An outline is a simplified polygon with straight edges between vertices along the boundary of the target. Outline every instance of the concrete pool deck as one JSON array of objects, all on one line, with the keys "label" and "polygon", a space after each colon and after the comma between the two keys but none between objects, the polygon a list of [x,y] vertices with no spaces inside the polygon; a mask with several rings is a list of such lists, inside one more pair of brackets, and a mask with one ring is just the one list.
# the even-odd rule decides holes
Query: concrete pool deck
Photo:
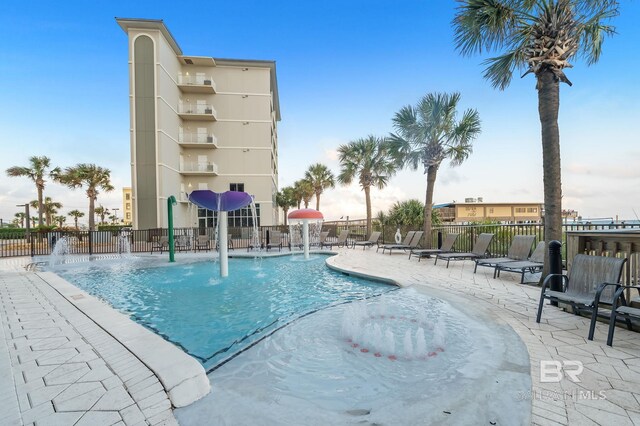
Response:
[{"label": "concrete pool deck", "polygon": [[[165,388],[153,372],[124,346],[58,292],[46,274],[24,271],[24,266],[32,261],[29,257],[0,260],[0,404],[4,409],[0,414],[0,424],[63,424],[119,425],[142,424],[176,424]],[[587,341],[588,319],[545,307],[542,324],[534,323],[539,292],[537,287],[518,284],[519,275],[506,273],[494,280],[489,267],[473,275],[473,262],[453,262],[448,269],[431,261],[408,260],[406,253],[380,254],[373,250],[341,249],[338,256],[329,259],[332,266],[354,273],[391,279],[402,285],[414,285],[452,293],[487,310],[513,328],[527,346],[531,363],[532,392],[521,397],[531,401],[533,424],[593,424],[640,425],[640,334],[621,328],[617,329],[613,349],[605,345],[607,323],[598,323],[594,341]],[[581,361],[585,369],[579,376],[580,384],[566,378],[557,383],[540,383],[540,361]]]}]

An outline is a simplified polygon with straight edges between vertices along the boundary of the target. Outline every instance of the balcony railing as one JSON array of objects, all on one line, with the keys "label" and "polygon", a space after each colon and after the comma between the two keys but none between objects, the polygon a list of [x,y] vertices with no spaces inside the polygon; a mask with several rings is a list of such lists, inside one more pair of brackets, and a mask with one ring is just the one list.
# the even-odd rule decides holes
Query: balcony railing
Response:
[{"label": "balcony railing", "polygon": [[179,138],[179,143],[186,145],[197,145],[210,146],[217,147],[217,140],[216,136],[212,134],[194,133],[182,133]]},{"label": "balcony railing", "polygon": [[206,174],[218,174],[218,167],[216,163],[210,162],[189,162],[182,165],[180,172],[183,173],[193,173],[197,174],[201,173]]},{"label": "balcony railing", "polygon": [[178,85],[184,92],[201,93],[216,93],[216,85],[211,76],[199,75],[188,75],[178,74]]},{"label": "balcony railing", "polygon": [[185,103],[178,106],[178,112],[181,117],[185,120],[200,121],[215,121],[217,116],[217,112],[212,105],[203,103]]}]

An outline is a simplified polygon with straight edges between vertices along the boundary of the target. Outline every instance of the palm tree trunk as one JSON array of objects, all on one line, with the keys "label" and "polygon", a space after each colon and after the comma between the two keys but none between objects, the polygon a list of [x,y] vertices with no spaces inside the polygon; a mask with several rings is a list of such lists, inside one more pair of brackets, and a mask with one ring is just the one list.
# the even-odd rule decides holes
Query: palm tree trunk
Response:
[{"label": "palm tree trunk", "polygon": [[286,208],[283,208],[284,216],[284,226],[287,226],[287,220],[288,210],[290,209]]},{"label": "palm tree trunk", "polygon": [[[551,71],[545,70],[537,75],[537,84],[539,105],[538,106],[541,124],[543,159],[544,206],[545,211],[544,218],[545,242],[547,248],[552,240],[562,241],[561,190],[561,176],[560,143],[558,123],[559,99],[559,81]],[[548,274],[549,264],[548,248],[545,255],[545,261],[542,279]]]},{"label": "palm tree trunk", "polygon": [[75,215],[74,220],[76,230],[78,230],[78,217],[76,216]]},{"label": "palm tree trunk", "polygon": [[424,236],[425,248],[431,248],[431,239],[432,219],[433,197],[434,190],[438,167],[437,165],[432,165],[427,168],[427,184],[424,211]]},{"label": "palm tree trunk", "polygon": [[370,190],[370,186],[365,186],[364,188],[366,204],[366,233],[369,237],[372,231],[372,212],[371,203]]},{"label": "palm tree trunk", "polygon": [[43,225],[44,205],[43,202],[43,189],[41,185],[37,184],[38,208],[38,225],[41,226]]},{"label": "palm tree trunk", "polygon": [[94,232],[95,228],[95,198],[91,196],[89,196],[89,230]]},{"label": "palm tree trunk", "polygon": [[321,193],[317,192],[316,195],[316,210],[318,210],[319,212],[320,206],[320,197]]}]

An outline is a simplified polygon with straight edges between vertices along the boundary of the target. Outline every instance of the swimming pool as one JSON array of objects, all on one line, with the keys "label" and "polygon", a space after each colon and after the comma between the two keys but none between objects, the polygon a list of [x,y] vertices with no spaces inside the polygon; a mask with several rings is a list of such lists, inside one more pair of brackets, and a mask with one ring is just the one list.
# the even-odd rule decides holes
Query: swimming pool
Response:
[{"label": "swimming pool", "polygon": [[334,304],[374,296],[393,290],[394,286],[349,276],[328,269],[324,263],[326,257],[318,255],[306,262],[300,257],[279,257],[264,259],[230,259],[230,276],[224,279],[219,277],[217,265],[210,261],[198,261],[168,264],[165,259],[135,258],[57,265],[55,272],[78,287],[106,301],[114,307],[173,343],[198,360],[209,370],[243,350],[273,331],[299,317]]}]

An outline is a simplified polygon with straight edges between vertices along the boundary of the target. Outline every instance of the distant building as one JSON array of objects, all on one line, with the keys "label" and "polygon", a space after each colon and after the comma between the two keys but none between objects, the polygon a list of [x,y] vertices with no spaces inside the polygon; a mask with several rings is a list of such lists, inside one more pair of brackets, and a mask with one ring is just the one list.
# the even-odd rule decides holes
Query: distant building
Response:
[{"label": "distant building", "polygon": [[132,225],[133,212],[132,205],[133,207],[132,192],[131,187],[124,187],[122,191],[123,193],[123,203],[122,207],[123,213],[123,223],[126,225]]},{"label": "distant building", "polygon": [[487,203],[481,202],[448,203],[433,205],[438,212],[443,222],[456,223],[480,222],[485,221],[495,221],[507,223],[529,223],[541,221],[543,207],[543,203]]},{"label": "distant building", "polygon": [[[205,209],[190,209],[187,194],[193,190],[206,189],[221,192],[232,190],[247,192],[254,197],[259,225],[277,225],[278,211],[275,199],[278,188],[278,150],[277,123],[280,119],[280,112],[275,62],[266,60],[230,59],[185,55],[162,20],[130,19],[116,18],[117,22],[128,35],[129,57],[129,89],[131,132],[132,222],[135,229],[167,227],[167,199],[173,195],[179,203],[173,208],[174,226],[212,226],[214,213]],[[249,226],[254,222],[250,209],[246,208],[228,214],[229,226]],[[201,38],[211,39],[210,31],[202,27]]]}]

